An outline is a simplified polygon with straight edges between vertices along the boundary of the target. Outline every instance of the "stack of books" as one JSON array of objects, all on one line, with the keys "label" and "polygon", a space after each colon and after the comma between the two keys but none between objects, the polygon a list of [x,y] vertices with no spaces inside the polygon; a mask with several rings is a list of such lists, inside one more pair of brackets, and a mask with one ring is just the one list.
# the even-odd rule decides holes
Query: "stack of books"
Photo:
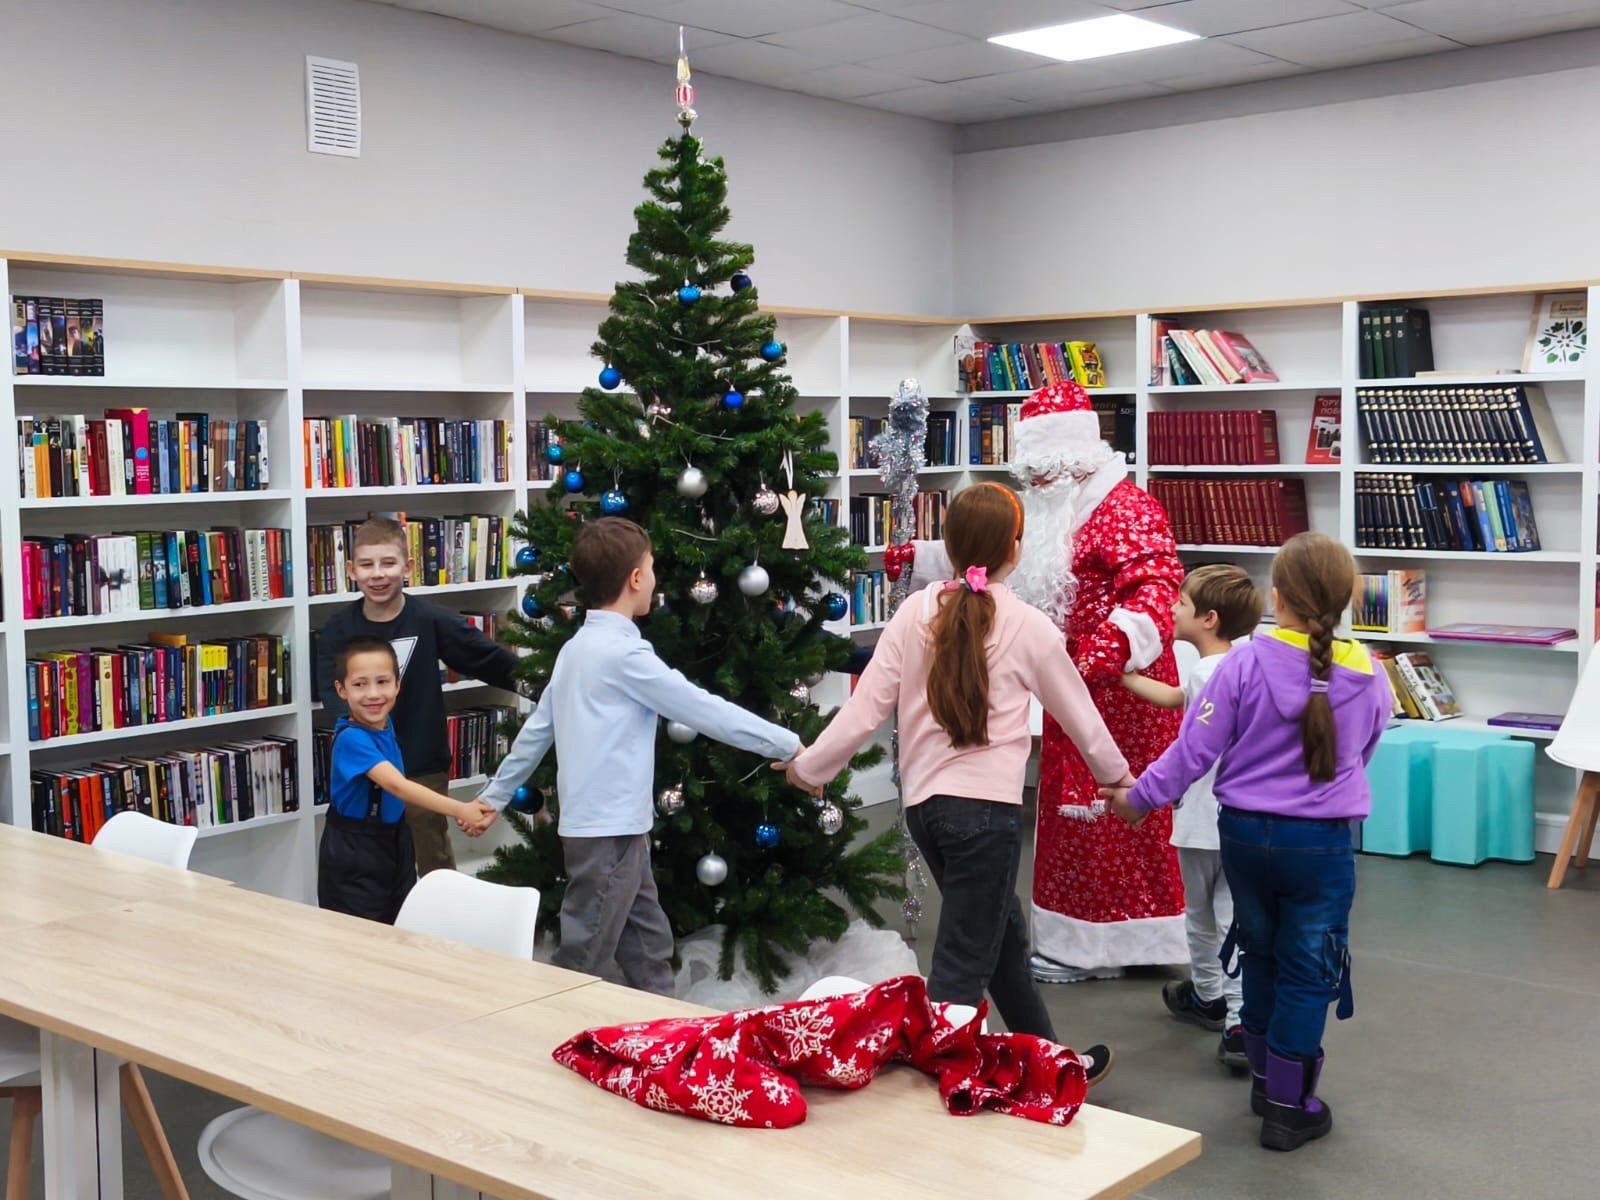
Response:
[{"label": "stack of books", "polygon": [[1460,641],[1537,646],[1550,646],[1577,639],[1576,629],[1566,628],[1497,624],[1453,623],[1426,631],[1436,641]]},{"label": "stack of books", "polygon": [[1371,656],[1386,669],[1393,690],[1397,714],[1401,713],[1410,718],[1437,722],[1462,716],[1462,710],[1452,690],[1426,652],[1393,653],[1375,648]]},{"label": "stack of books", "polygon": [[1422,570],[1393,570],[1383,573],[1358,575],[1349,621],[1351,630],[1359,632],[1390,634],[1416,634],[1426,631],[1426,576]]},{"label": "stack of books", "polygon": [[21,493],[23,499],[249,491],[266,490],[270,485],[269,440],[265,420],[217,418],[204,413],[179,413],[172,418],[153,418],[147,408],[106,409],[104,419],[89,419],[81,414],[41,417],[24,416],[17,418]]},{"label": "stack of books", "polygon": [[1275,410],[1219,410],[1207,411],[1152,412],[1149,417],[1151,466],[1228,465],[1274,465],[1280,462],[1277,417]]},{"label": "stack of books", "polygon": [[957,334],[955,345],[960,391],[1033,391],[1050,383],[1073,381],[1086,388],[1106,387],[1106,375],[1096,344],[1088,341],[1072,341],[1053,343],[992,343]]},{"label": "stack of books", "polygon": [[104,307],[102,299],[13,296],[11,305],[13,340],[13,371],[14,375],[105,376]]},{"label": "stack of books", "polygon": [[1226,385],[1246,383],[1277,382],[1278,378],[1264,358],[1243,335],[1230,331],[1189,330],[1171,320],[1152,320],[1151,368],[1149,381],[1151,386]]},{"label": "stack of books", "polygon": [[1277,546],[1310,528],[1304,481],[1299,479],[1209,479],[1184,476],[1151,478],[1147,490],[1165,508],[1175,540],[1184,545],[1234,545]]},{"label": "stack of books", "polygon": [[1499,386],[1447,386],[1357,390],[1358,413],[1369,463],[1376,465],[1444,464],[1448,465],[1565,463],[1565,448],[1547,399],[1538,385],[1507,385]]},{"label": "stack of books", "polygon": [[1356,475],[1356,534],[1358,547],[1419,550],[1518,553],[1542,549],[1528,485],[1521,479],[1444,480],[1401,473]]},{"label": "stack of books", "polygon": [[496,482],[509,481],[509,422],[502,420],[463,420],[429,417],[397,417],[374,419],[348,417],[304,419],[306,467],[305,486],[310,489],[411,486]]}]

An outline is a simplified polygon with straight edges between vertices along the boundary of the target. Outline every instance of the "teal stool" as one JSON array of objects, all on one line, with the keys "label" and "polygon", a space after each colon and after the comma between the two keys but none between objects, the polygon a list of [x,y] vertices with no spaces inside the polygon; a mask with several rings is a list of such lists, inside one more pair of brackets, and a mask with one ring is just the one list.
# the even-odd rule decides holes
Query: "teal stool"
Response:
[{"label": "teal stool", "polygon": [[1534,746],[1505,734],[1453,728],[1447,723],[1403,722],[1385,732],[1367,770],[1372,793],[1372,813],[1362,827],[1361,849],[1368,853],[1403,856],[1426,850],[1435,861],[1473,866],[1489,858],[1525,862],[1533,860],[1534,826]]}]

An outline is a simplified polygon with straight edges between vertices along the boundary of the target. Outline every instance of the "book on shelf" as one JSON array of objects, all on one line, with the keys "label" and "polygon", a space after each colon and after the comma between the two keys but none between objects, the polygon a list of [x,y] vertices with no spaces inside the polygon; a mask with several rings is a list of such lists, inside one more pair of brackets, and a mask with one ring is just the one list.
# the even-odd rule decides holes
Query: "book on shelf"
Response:
[{"label": "book on shelf", "polygon": [[1426,576],[1423,570],[1391,570],[1387,572],[1357,575],[1349,623],[1352,630],[1359,632],[1394,634],[1412,634],[1425,632],[1426,626]]},{"label": "book on shelf", "polygon": [[1310,529],[1304,480],[1296,478],[1237,478],[1213,479],[1185,476],[1167,476],[1149,479],[1148,491],[1165,508],[1176,542],[1187,545],[1231,545],[1280,546],[1291,537]]},{"label": "book on shelf", "polygon": [[1569,370],[1579,367],[1586,361],[1587,341],[1587,294],[1584,290],[1554,293],[1543,293],[1534,297],[1533,314],[1525,347],[1522,368],[1523,372]]},{"label": "book on shelf", "polygon": [[559,431],[543,421],[529,420],[526,425],[527,469],[526,479],[531,482],[560,480],[566,468],[562,463],[548,461],[549,447],[561,445],[562,441]]},{"label": "book on shelf", "polygon": [[1432,371],[1434,365],[1430,316],[1425,308],[1403,305],[1378,305],[1363,307],[1359,314],[1358,370],[1361,378],[1407,377]]},{"label": "book on shelf", "polygon": [[[505,731],[508,723],[518,714],[512,706],[481,706],[449,712],[446,718],[448,743],[451,751],[450,780],[468,779],[492,773],[509,750],[510,739]],[[333,728],[318,728],[313,731],[313,787],[314,803],[320,806],[328,803],[332,745],[334,734]]]},{"label": "book on shelf", "polygon": [[1277,382],[1278,378],[1266,360],[1247,338],[1237,332],[1214,330],[1190,330],[1173,321],[1160,319],[1151,321],[1152,357],[1149,381],[1151,386],[1228,385],[1246,383]]},{"label": "book on shelf", "polygon": [[1519,711],[1509,711],[1489,717],[1486,722],[1489,726],[1558,732],[1564,718],[1559,714],[1548,714]]},{"label": "book on shelf", "polygon": [[354,416],[303,419],[303,435],[306,467],[305,486],[311,490],[363,487],[404,487],[509,481],[510,423],[503,420],[463,420],[434,417],[361,418]]},{"label": "book on shelf", "polygon": [[[930,413],[927,418],[923,465],[930,467],[961,465],[956,439],[958,414],[946,411]],[[877,417],[853,417],[849,419],[847,460],[851,470],[875,469],[880,465],[876,441],[888,432],[887,418]]]},{"label": "book on shelf", "polygon": [[1341,396],[1335,394],[1315,396],[1311,426],[1308,438],[1305,460],[1308,465],[1337,464],[1341,461],[1341,433],[1342,427]]},{"label": "book on shelf", "polygon": [[222,827],[257,817],[298,811],[297,742],[284,737],[256,737],[150,755],[117,755],[71,769],[36,770],[30,773],[33,831],[88,843],[111,817],[120,812],[136,812],[175,825],[204,829]]},{"label": "book on shelf", "polygon": [[[1021,402],[991,401],[971,401],[968,405],[968,465],[1007,465],[1014,441],[1016,423],[1020,418]],[[1099,423],[1101,437],[1132,464],[1136,456],[1136,402],[1132,395],[1091,396],[1092,406]]]},{"label": "book on shelf", "polygon": [[[505,579],[511,576],[511,557],[507,551],[507,527],[505,517],[481,514],[441,517],[406,517],[404,513],[395,515],[405,533],[410,566],[404,586],[413,587],[446,585]],[[347,564],[351,561],[355,532],[362,521],[353,520],[338,524],[318,524],[307,527],[311,596],[360,593],[348,576]]]},{"label": "book on shelf", "polygon": [[1355,480],[1356,538],[1358,548],[1503,553],[1533,552],[1542,549],[1528,483],[1520,480],[1444,480],[1401,473],[1358,473]]},{"label": "book on shelf", "polygon": [[289,554],[290,536],[288,529],[241,529],[229,527],[206,530],[157,530],[100,535],[28,536],[22,541],[21,560],[24,619],[110,615],[281,599],[292,595],[293,572]]},{"label": "book on shelf", "polygon": [[1368,462],[1375,465],[1443,464],[1447,465],[1564,463],[1568,458],[1548,401],[1539,385],[1475,385],[1357,389],[1357,409]]},{"label": "book on shelf", "polygon": [[1436,641],[1464,641],[1543,646],[1554,645],[1577,639],[1576,629],[1522,625],[1469,623],[1452,623],[1425,631]]},{"label": "book on shelf", "polygon": [[153,417],[147,408],[106,409],[103,419],[76,414],[17,418],[21,498],[28,499],[257,491],[271,487],[268,429],[265,420],[220,418],[198,413],[179,413],[171,418]]},{"label": "book on shelf", "polygon": [[10,308],[13,339],[13,375],[84,376],[105,376],[104,305],[101,299],[13,296]]},{"label": "book on shelf", "polygon": [[881,624],[889,619],[889,581],[884,570],[856,571],[852,577],[852,590],[850,610],[850,624],[854,626]]},{"label": "book on shelf", "polygon": [[840,501],[836,499],[813,497],[810,502],[811,515],[818,516],[827,526],[834,527],[839,526]]},{"label": "book on shelf", "polygon": [[1408,717],[1436,722],[1461,717],[1461,708],[1452,690],[1426,652],[1391,653],[1379,649],[1372,656],[1386,668],[1396,700]]},{"label": "book on shelf", "polygon": [[1096,343],[1087,341],[1024,343],[994,343],[976,339],[968,335],[957,335],[954,340],[959,389],[964,392],[983,391],[1032,391],[1055,382],[1076,382],[1087,389],[1106,387],[1106,376]]},{"label": "book on shelf", "polygon": [[[850,498],[850,531],[852,543],[860,547],[881,548],[890,545],[892,528],[891,497],[886,494],[857,494]],[[949,497],[948,491],[920,491],[912,500],[914,532],[912,536],[919,539],[937,540],[943,537],[943,520]]]},{"label": "book on shelf", "polygon": [[290,659],[286,637],[262,634],[239,637],[201,639],[185,634],[151,632],[144,643],[47,653],[29,657],[25,668],[30,743],[73,734],[153,725],[287,704],[291,698]]},{"label": "book on shelf", "polygon": [[1276,410],[1235,410],[1151,412],[1148,417],[1151,466],[1230,465],[1279,465],[1280,455]]}]

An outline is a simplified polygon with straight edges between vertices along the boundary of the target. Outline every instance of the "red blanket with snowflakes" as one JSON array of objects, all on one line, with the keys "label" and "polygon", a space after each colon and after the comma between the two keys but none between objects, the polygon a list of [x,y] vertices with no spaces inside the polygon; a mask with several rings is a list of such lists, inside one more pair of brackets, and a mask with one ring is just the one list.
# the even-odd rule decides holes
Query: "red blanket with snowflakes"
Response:
[{"label": "red blanket with snowflakes", "polygon": [[801,1084],[854,1090],[865,1086],[885,1064],[903,1061],[935,1077],[948,1112],[963,1116],[987,1109],[1061,1126],[1070,1122],[1084,1101],[1087,1086],[1083,1063],[1072,1050],[1032,1035],[979,1033],[984,1007],[967,1024],[954,1025],[944,1016],[945,1005],[930,1002],[922,978],[906,975],[852,994],[697,1018],[670,1019],[587,1030],[557,1048],[553,1058],[589,1080],[644,1107],[738,1126],[784,1128],[803,1122],[806,1113]]}]

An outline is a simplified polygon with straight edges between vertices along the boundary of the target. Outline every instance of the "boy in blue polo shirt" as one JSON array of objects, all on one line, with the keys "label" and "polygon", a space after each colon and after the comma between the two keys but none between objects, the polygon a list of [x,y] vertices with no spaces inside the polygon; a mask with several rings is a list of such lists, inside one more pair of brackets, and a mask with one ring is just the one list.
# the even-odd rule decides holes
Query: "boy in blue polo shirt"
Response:
[{"label": "boy in blue polo shirt", "polygon": [[336,657],[334,686],[350,712],[337,723],[332,744],[328,810],[318,858],[318,898],[320,907],[392,925],[417,877],[412,835],[403,819],[406,803],[452,817],[466,829],[493,811],[475,802],[457,801],[405,778],[401,753],[390,717],[400,687],[397,654],[388,640],[357,636],[346,643]]}]

